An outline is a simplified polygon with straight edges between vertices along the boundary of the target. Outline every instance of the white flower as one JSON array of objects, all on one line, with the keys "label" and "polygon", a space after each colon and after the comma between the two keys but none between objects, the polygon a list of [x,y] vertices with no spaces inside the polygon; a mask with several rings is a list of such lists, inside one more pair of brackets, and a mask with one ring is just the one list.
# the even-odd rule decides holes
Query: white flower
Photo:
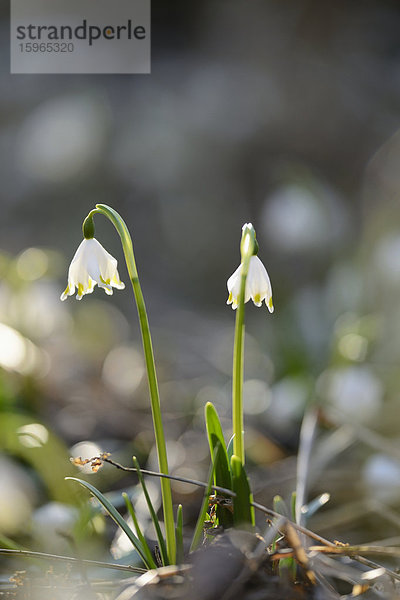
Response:
[{"label": "white flower", "polygon": [[[265,303],[270,313],[274,311],[272,300],[272,290],[270,280],[267,271],[258,256],[254,255],[250,258],[248,274],[246,279],[245,296],[245,303],[251,298],[256,306],[261,306],[263,299]],[[233,309],[237,309],[240,294],[241,276],[243,262],[240,265],[228,280],[227,285],[229,296],[226,304],[232,304]]]},{"label": "white flower", "polygon": [[120,289],[124,289],[125,285],[120,280],[117,268],[117,260],[111,256],[95,238],[90,238],[82,241],[75,254],[70,265],[68,275],[68,286],[61,296],[60,300],[64,300],[75,293],[75,287],[78,291],[76,298],[80,301],[84,294],[92,293],[96,284],[104,289],[109,296],[113,294],[113,287]]}]

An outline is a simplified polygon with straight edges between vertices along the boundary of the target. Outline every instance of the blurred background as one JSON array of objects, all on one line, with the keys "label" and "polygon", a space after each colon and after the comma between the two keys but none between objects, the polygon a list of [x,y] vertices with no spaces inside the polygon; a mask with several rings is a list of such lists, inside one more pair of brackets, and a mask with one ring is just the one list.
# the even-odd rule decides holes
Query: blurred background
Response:
[{"label": "blurred background", "polygon": [[[205,479],[209,463],[203,413],[207,400],[217,405],[229,440],[232,348],[235,316],[227,302],[226,280],[238,265],[241,224],[251,220],[257,231],[260,253],[272,280],[275,314],[248,304],[244,392],[248,465],[257,500],[269,506],[277,492],[287,499],[296,485],[296,456],[303,413],[313,401],[320,405],[320,416],[308,471],[308,500],[325,491],[332,500],[307,525],[323,535],[351,542],[368,542],[400,536],[400,372],[400,107],[400,7],[393,1],[206,1],[197,3],[152,1],[152,74],[147,76],[49,76],[9,75],[8,31],[9,14],[1,5],[0,189],[0,545],[20,544],[33,550],[72,554],[78,552],[88,558],[111,557],[122,561],[129,548],[104,517],[81,509],[88,497],[66,475],[86,478],[119,505],[121,489],[137,495],[136,480],[106,466],[95,475],[71,466],[69,456],[88,458],[104,450],[129,467],[134,453],[146,467],[157,469],[147,388],[135,307],[129,287],[109,298],[100,290],[80,301],[60,302],[70,260],[82,238],[81,222],[98,201],[118,210],[130,227],[153,336],[171,471],[182,476]],[[201,502],[201,493],[192,486],[175,483],[173,500],[184,503],[184,524],[190,531]],[[96,237],[118,259],[121,280],[128,281],[119,240],[109,221],[96,217]],[[158,481],[150,482],[156,500]]]}]

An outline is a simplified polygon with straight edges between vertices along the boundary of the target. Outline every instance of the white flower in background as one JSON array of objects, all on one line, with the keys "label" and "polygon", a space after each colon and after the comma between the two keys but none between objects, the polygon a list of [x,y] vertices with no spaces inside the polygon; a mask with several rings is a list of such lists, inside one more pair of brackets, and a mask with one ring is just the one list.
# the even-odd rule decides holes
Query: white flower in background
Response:
[{"label": "white flower in background", "polygon": [[120,289],[124,289],[125,285],[120,280],[117,268],[117,260],[109,254],[95,238],[90,238],[82,241],[75,254],[70,265],[68,275],[68,286],[61,296],[61,300],[64,300],[75,293],[75,287],[78,291],[76,298],[80,301],[84,294],[92,293],[96,284],[105,290],[108,295],[113,295],[113,287]]},{"label": "white flower in background", "polygon": [[[267,271],[258,256],[254,255],[250,258],[248,274],[246,279],[245,296],[245,303],[251,298],[256,306],[260,307],[265,299],[265,303],[270,313],[274,311],[272,300],[272,290],[270,280]],[[241,276],[243,262],[240,265],[228,280],[227,285],[229,296],[226,304],[232,304],[233,309],[237,309],[240,294]]]}]

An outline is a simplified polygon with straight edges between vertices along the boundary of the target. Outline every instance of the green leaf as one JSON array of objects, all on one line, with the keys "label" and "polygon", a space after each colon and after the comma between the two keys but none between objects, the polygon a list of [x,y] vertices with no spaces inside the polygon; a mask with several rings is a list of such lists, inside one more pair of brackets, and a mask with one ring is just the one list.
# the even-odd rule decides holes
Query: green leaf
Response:
[{"label": "green leaf", "polygon": [[283,516],[289,519],[290,519],[289,509],[288,509],[287,505],[283,499],[280,495],[276,495],[273,499],[273,510]]},{"label": "green leaf", "polygon": [[234,511],[233,516],[235,526],[243,527],[251,529],[253,528],[255,523],[254,510],[251,504],[252,500],[252,496],[247,476],[241,461],[237,456],[233,455],[231,459],[231,468],[232,474],[233,490],[236,494],[233,500]]},{"label": "green leaf", "polygon": [[[229,466],[228,456],[226,448],[222,429],[218,415],[216,410],[212,403],[208,402],[205,407],[205,415],[206,425],[210,449],[210,453],[214,464],[214,481],[215,485],[228,489],[232,489],[232,479]],[[218,506],[216,512],[219,524],[226,528],[233,526],[233,519],[232,514],[226,507]]]},{"label": "green leaf", "polygon": [[149,509],[150,515],[154,525],[159,545],[162,560],[164,566],[171,564],[168,557],[167,549],[164,538],[161,531],[160,524],[150,498],[139,463],[134,455],[132,459],[137,472],[138,478],[143,490],[144,495]]},{"label": "green leaf", "polygon": [[147,565],[149,569],[158,568],[154,560],[152,553],[144,536],[140,528],[133,505],[127,493],[123,492],[122,495],[124,499],[127,509],[131,517],[134,524],[137,535],[142,545],[147,561]]},{"label": "green leaf", "polygon": [[191,544],[190,548],[190,552],[196,550],[202,540],[204,528],[204,524],[208,510],[210,493],[211,493],[214,476],[214,468],[215,462],[212,458],[207,483],[207,487],[205,490],[202,504],[197,521]]},{"label": "green leaf", "polygon": [[294,558],[284,558],[279,560],[279,564],[278,568],[279,570],[279,574],[281,578],[286,579],[288,575],[291,581],[295,581],[297,572],[297,564]]},{"label": "green leaf", "polygon": [[231,477],[230,473],[227,453],[221,425],[216,409],[211,402],[207,402],[205,409],[205,415],[206,425],[210,449],[211,457],[214,457],[216,446],[220,445],[222,451],[219,458],[216,462],[214,471],[215,475],[215,484],[228,489],[231,489]]},{"label": "green leaf", "polygon": [[[294,491],[291,496],[290,512],[286,503],[280,495],[276,495],[273,499],[273,510],[289,520],[291,517],[290,513],[295,514],[295,509],[296,495]],[[296,561],[292,558],[279,559],[279,573],[281,577],[287,577],[287,574],[294,582],[296,574]],[[273,541],[273,548],[275,551],[275,545],[281,536],[282,535],[278,532]]]},{"label": "green leaf", "polygon": [[183,533],[183,513],[182,506],[183,505],[179,504],[177,509],[176,526],[175,531],[176,535],[177,557],[176,561],[178,565],[182,564],[184,560],[184,556]]},{"label": "green leaf", "polygon": [[4,549],[19,550],[25,550],[27,549],[23,546],[17,543],[13,540],[5,535],[0,533],[0,547]]},{"label": "green leaf", "polygon": [[102,493],[89,483],[78,478],[72,477],[66,477],[65,480],[72,480],[77,482],[89,490],[94,497],[99,501],[110,516],[118,526],[122,529],[129,539],[134,547],[137,551],[146,567],[148,567],[144,549],[139,539],[135,535],[121,515]]},{"label": "green leaf", "polygon": [[296,522],[296,501],[297,495],[296,491],[293,491],[291,495],[291,520],[294,522]]}]

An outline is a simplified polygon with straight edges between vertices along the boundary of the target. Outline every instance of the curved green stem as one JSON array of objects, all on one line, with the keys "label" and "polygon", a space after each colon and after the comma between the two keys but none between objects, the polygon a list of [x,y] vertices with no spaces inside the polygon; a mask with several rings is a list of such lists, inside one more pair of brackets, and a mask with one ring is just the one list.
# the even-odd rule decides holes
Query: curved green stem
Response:
[{"label": "curved green stem", "polygon": [[242,259],[241,282],[240,291],[236,315],[233,360],[232,408],[233,439],[234,453],[240,460],[243,465],[245,463],[244,440],[243,399],[244,346],[244,341],[245,325],[244,321],[245,311],[245,289],[250,260],[256,244],[254,230],[245,229],[241,242],[241,255]]},{"label": "curved green stem", "polygon": [[[121,239],[124,255],[136,302],[140,325],[147,372],[153,420],[160,472],[168,476],[168,465],[166,447],[161,414],[160,401],[152,343],[146,308],[138,276],[135,260],[132,240],[128,228],[120,215],[112,208],[103,204],[97,204],[95,209],[90,212],[84,221],[83,230],[90,229],[92,219],[94,214],[99,213],[107,217],[115,227]],[[166,479],[161,479],[161,486],[166,536],[167,550],[170,563],[174,565],[176,558],[176,549],[175,530],[170,480]]]}]

